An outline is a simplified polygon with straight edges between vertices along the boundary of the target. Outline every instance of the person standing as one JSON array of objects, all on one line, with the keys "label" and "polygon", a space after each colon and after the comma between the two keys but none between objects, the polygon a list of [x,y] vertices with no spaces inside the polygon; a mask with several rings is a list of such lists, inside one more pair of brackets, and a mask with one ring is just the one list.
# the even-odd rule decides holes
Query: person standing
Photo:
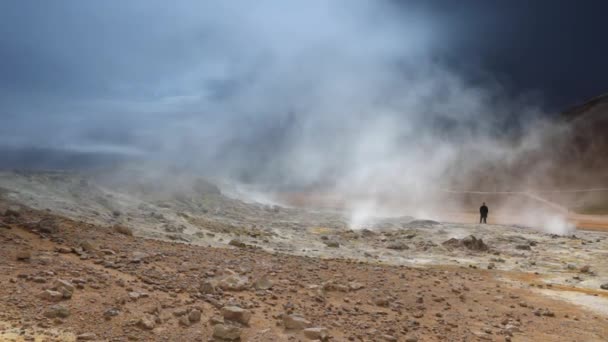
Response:
[{"label": "person standing", "polygon": [[487,218],[489,211],[488,207],[487,207],[485,202],[483,202],[483,203],[479,210],[480,212],[480,224],[481,224],[483,220],[483,223],[487,223]]}]

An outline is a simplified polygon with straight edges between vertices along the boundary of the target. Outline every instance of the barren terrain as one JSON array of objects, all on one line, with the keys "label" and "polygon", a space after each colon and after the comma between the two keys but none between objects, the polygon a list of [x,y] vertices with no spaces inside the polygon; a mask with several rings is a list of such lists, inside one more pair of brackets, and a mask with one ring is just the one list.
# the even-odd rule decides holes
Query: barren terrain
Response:
[{"label": "barren terrain", "polygon": [[503,224],[482,225],[449,221],[418,220],[410,216],[375,218],[365,227],[350,228],[348,215],[338,211],[317,211],[240,201],[223,195],[215,186],[204,182],[172,192],[144,187],[129,188],[74,174],[3,172],[0,176],[0,226],[2,272],[0,276],[1,338],[6,340],[195,341],[219,340],[268,341],[328,340],[339,341],[606,341],[608,334],[608,237],[605,232],[578,230],[565,235],[548,234],[532,227]]}]

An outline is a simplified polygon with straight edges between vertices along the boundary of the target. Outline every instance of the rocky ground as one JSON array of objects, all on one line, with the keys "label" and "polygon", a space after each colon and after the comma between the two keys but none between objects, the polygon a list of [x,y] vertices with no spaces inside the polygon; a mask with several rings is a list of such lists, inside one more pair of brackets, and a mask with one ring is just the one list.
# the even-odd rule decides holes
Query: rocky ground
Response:
[{"label": "rocky ground", "polygon": [[354,230],[348,227],[348,219],[339,212],[321,212],[244,202],[226,197],[214,186],[201,182],[191,190],[169,193],[159,190],[124,189],[61,173],[0,173],[0,269],[0,340],[202,341],[215,340],[271,341],[604,341],[608,340],[608,240],[605,232],[577,232],[564,236],[541,233],[527,227],[446,223],[402,217],[376,219],[366,227]]}]

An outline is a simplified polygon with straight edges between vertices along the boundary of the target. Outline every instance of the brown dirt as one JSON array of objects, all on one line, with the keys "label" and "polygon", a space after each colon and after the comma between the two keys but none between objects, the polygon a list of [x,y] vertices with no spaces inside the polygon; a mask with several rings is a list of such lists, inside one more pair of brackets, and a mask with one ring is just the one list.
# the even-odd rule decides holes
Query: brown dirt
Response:
[{"label": "brown dirt", "polygon": [[[221,316],[219,308],[230,303],[248,309],[253,313],[249,326],[243,326],[242,341],[306,341],[302,332],[284,330],[280,318],[283,313],[299,313],[315,325],[327,327],[334,341],[404,341],[412,336],[424,341],[608,341],[608,319],[573,305],[534,293],[533,276],[522,274],[519,282],[505,283],[498,279],[509,276],[504,272],[457,267],[412,268],[341,260],[327,260],[268,253],[251,247],[224,249],[165,242],[122,235],[109,228],[73,221],[40,211],[22,210],[18,219],[3,218],[5,227],[0,229],[0,269],[0,340],[73,340],[75,335],[91,332],[102,341],[206,341],[211,339],[213,327],[209,319]],[[220,291],[205,295],[200,292],[200,282],[226,273],[227,268],[254,281],[265,274],[275,283],[271,290]],[[44,313],[52,303],[38,297],[39,293],[51,286],[56,278],[82,284],[70,298],[58,302],[71,310],[69,318],[44,318]],[[202,312],[201,321],[188,326],[180,325],[177,313],[194,308]],[[58,230],[50,235],[37,232],[34,222],[49,217],[58,223]],[[87,253],[59,253],[60,248],[77,249],[85,241],[95,248]],[[158,321],[152,330],[142,329],[138,323],[145,316]],[[29,261],[16,261],[17,251],[30,250],[32,255]],[[104,312],[112,308],[118,309],[118,316],[104,319]],[[355,283],[364,285],[360,290],[347,290],[341,286]],[[550,310],[555,316],[535,315],[537,309]],[[129,292],[146,293],[139,299],[129,299]],[[140,262],[135,262],[134,253],[145,253]]]}]

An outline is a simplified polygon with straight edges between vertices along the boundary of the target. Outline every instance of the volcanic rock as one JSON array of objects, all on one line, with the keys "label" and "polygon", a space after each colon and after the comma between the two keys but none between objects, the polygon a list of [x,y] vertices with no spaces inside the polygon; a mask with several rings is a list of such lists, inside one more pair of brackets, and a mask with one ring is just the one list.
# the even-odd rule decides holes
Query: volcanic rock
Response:
[{"label": "volcanic rock", "polygon": [[482,239],[477,239],[474,235],[470,235],[462,239],[452,238],[442,243],[444,246],[452,248],[465,248],[473,251],[477,251],[481,252],[489,250],[489,247],[484,243]]},{"label": "volcanic rock", "polygon": [[245,309],[235,306],[227,306],[222,308],[222,314],[225,320],[234,321],[246,325],[248,325],[251,318],[251,312]]},{"label": "volcanic rock", "polygon": [[45,317],[52,318],[66,318],[71,315],[70,314],[70,310],[66,307],[61,305],[55,304],[57,305],[53,305],[47,309],[47,310],[44,314]]},{"label": "volcanic rock", "polygon": [[283,315],[283,322],[284,326],[286,329],[295,330],[300,330],[305,329],[311,327],[312,323],[304,318],[298,315],[293,314],[291,315],[285,315],[287,314]]},{"label": "volcanic rock", "polygon": [[239,340],[242,332],[242,329],[236,326],[230,325],[220,324],[214,325],[213,337],[223,340],[228,340],[232,341],[235,340]]}]

